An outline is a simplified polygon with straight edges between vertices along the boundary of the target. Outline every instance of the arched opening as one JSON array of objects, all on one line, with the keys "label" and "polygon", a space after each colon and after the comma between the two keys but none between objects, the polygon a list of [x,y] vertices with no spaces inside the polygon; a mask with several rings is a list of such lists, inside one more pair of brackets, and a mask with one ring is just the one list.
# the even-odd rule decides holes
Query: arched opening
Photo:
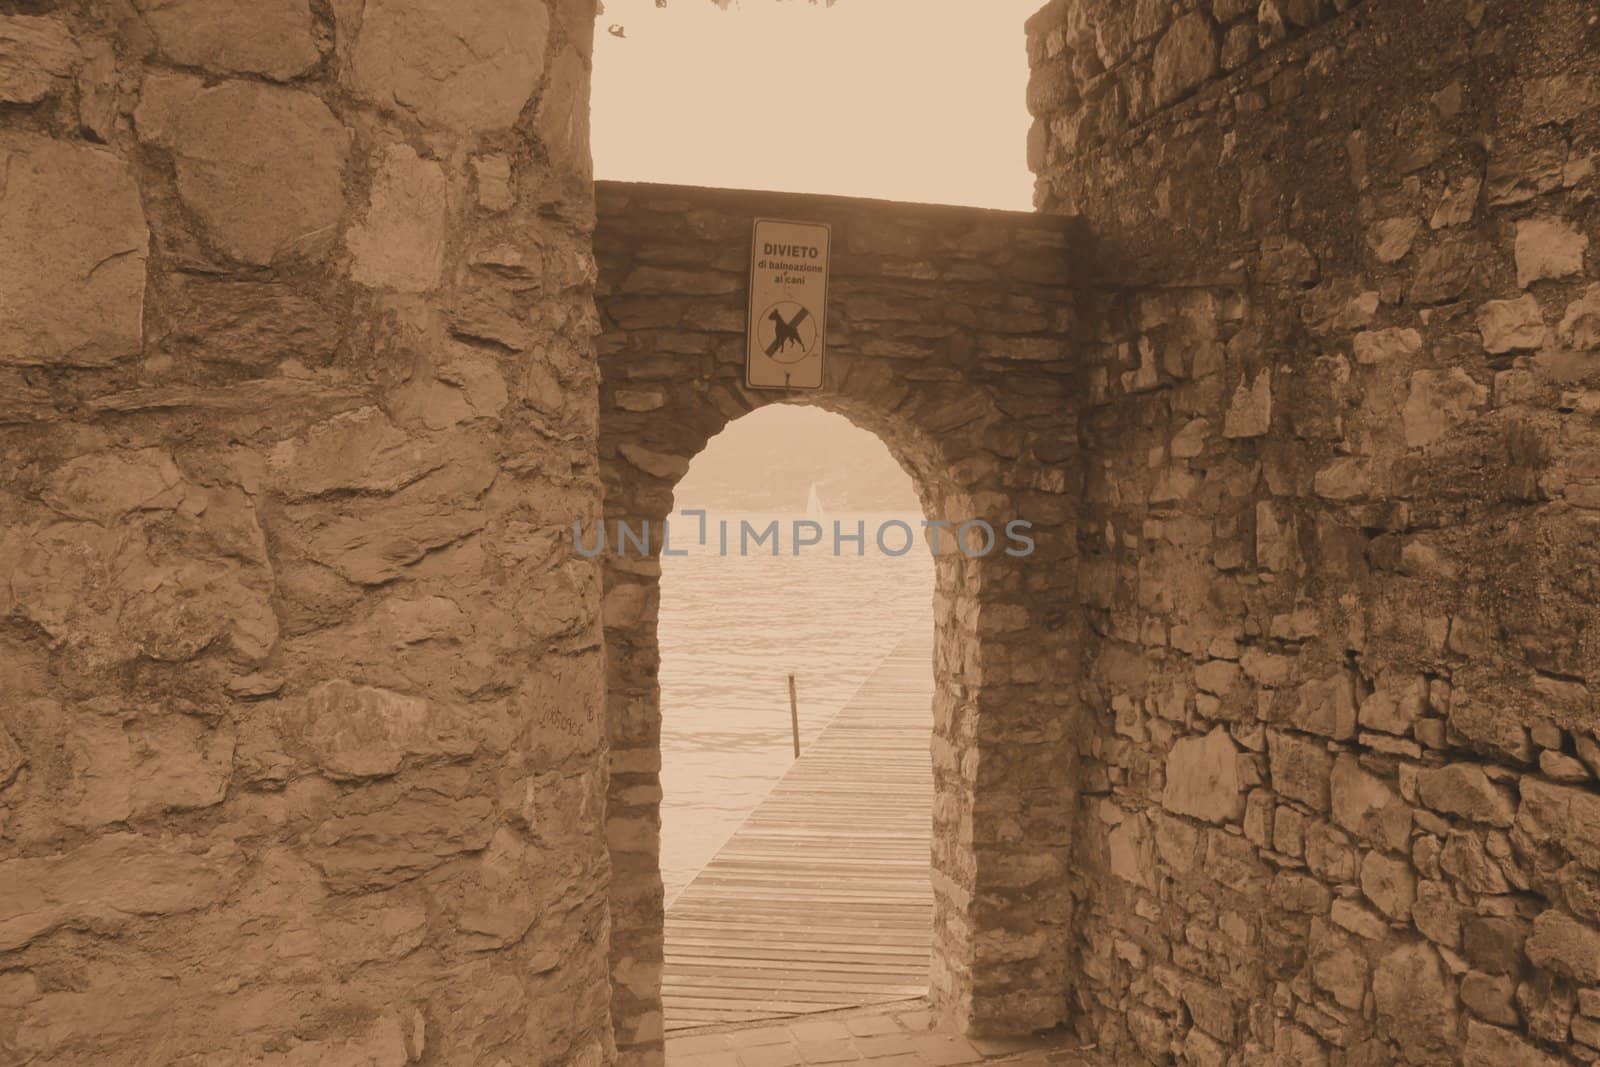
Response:
[{"label": "arched opening", "polygon": [[933,910],[929,871],[933,787],[931,762],[933,558],[921,534],[924,517],[912,482],[880,440],[836,414],[810,407],[774,404],[728,424],[693,461],[675,491],[673,546],[661,559],[661,866],[665,905],[662,1005],[666,1031],[904,1001],[927,993]]},{"label": "arched opening", "polygon": [[[1076,798],[1075,719],[1082,709],[1074,615],[1057,605],[1074,590],[1077,545],[1071,496],[1076,369],[1059,358],[1071,327],[1069,273],[1059,260],[1070,227],[1021,215],[774,194],[601,183],[595,247],[600,274],[600,465],[606,522],[659,526],[675,509],[674,493],[695,459],[728,425],[776,404],[813,406],[837,413],[877,438],[914,482],[924,516],[952,524],[985,523],[999,543],[940,553],[934,568],[931,888],[933,899],[927,1019],[948,1033],[1015,1035],[1060,1023],[1066,1010],[1073,910],[1069,862]],[[604,561],[610,951],[612,1012],[621,1064],[658,1067],[665,1058],[663,983],[666,912],[661,857],[662,740],[660,608],[662,563],[659,541],[646,553],[608,553]],[[743,378],[749,232],[753,217],[814,219],[830,225],[841,254],[829,287],[829,350],[821,388],[803,393],[750,389]],[[1005,528],[1026,519],[1039,535],[1032,550],[1010,553]],[[913,257],[936,247],[952,264],[936,268]]]}]

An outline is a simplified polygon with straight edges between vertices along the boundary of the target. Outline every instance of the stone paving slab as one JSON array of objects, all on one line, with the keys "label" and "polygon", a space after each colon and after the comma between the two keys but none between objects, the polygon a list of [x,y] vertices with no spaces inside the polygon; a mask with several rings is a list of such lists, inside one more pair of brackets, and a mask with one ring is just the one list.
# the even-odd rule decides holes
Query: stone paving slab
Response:
[{"label": "stone paving slab", "polygon": [[833,1064],[869,1064],[881,1067],[958,1067],[970,1064],[1000,1063],[1025,1067],[1095,1067],[1101,1062],[1078,1050],[1075,1038],[1063,1035],[1018,1039],[968,1038],[935,1030],[926,1001],[916,1000],[894,1005],[823,1015],[683,1032],[666,1039],[666,1067],[802,1067]]}]

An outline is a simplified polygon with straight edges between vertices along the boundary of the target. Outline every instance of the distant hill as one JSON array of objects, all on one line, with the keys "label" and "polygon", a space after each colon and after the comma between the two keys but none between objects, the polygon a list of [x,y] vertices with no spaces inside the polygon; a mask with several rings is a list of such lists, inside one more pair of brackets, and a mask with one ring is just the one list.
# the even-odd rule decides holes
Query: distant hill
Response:
[{"label": "distant hill", "polygon": [[921,511],[911,479],[875,435],[857,427],[841,416],[815,408],[792,405],[771,405],[733,422],[697,456],[676,491],[676,506],[728,511],[805,512],[810,485],[815,484],[825,509],[836,512]]}]

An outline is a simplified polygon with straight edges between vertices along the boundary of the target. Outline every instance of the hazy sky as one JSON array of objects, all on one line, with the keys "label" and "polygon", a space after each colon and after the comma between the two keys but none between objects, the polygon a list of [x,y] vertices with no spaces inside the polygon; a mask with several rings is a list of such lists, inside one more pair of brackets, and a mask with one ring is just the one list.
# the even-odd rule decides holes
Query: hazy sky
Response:
[{"label": "hazy sky", "polygon": [[[1032,182],[1025,160],[1027,70],[1023,22],[1043,0],[839,0],[832,9],[790,0],[735,0],[727,11],[706,0],[673,0],[662,10],[651,0],[606,0],[597,28],[592,125],[597,178],[839,194],[1031,210]],[[625,39],[606,32],[611,24],[624,27]]]}]

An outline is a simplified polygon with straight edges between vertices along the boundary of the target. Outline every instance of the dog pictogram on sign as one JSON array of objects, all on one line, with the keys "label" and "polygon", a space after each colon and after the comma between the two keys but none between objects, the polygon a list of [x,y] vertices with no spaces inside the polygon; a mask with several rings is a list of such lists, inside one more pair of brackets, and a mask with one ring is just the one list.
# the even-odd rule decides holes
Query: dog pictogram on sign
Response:
[{"label": "dog pictogram on sign", "polygon": [[771,307],[758,324],[758,338],[767,357],[779,363],[790,364],[798,362],[806,357],[814,346],[818,336],[814,320],[807,308],[793,301],[781,301]]},{"label": "dog pictogram on sign", "polygon": [[825,314],[831,232],[826,224],[757,219],[753,231],[748,335],[747,384],[754,388],[804,389],[821,387],[825,339]]}]

